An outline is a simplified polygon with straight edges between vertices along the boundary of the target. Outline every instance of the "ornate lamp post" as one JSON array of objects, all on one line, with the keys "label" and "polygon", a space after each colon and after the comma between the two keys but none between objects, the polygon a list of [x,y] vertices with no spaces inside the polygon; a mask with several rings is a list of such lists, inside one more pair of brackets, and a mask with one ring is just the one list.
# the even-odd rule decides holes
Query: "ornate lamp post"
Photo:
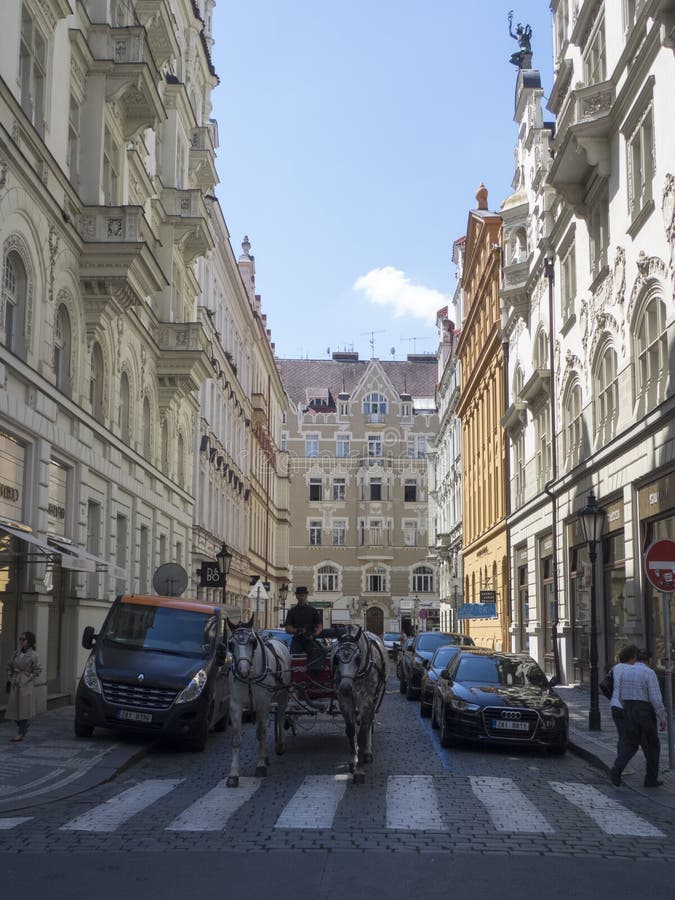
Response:
[{"label": "ornate lamp post", "polygon": [[285,619],[285,611],[287,597],[289,589],[289,585],[287,583],[283,583],[278,590],[278,597],[279,603],[276,610],[281,612],[281,625],[283,626]]},{"label": "ornate lamp post", "polygon": [[233,555],[228,549],[225,543],[223,543],[220,550],[216,555],[219,571],[222,577],[222,600],[224,606],[226,603],[226,583],[233,557]]},{"label": "ornate lamp post", "polygon": [[595,567],[597,556],[596,548],[601,539],[605,517],[605,511],[598,507],[594,493],[591,491],[588,496],[587,505],[578,513],[585,539],[588,545],[591,573],[590,596],[591,615],[590,632],[590,692],[589,730],[597,731],[601,730],[601,720],[599,707],[598,678],[598,645]]}]

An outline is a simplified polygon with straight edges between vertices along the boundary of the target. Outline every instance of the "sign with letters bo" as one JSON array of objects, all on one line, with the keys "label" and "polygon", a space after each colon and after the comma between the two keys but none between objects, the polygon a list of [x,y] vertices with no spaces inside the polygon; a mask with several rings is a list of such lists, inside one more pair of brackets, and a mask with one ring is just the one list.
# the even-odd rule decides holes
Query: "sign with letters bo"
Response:
[{"label": "sign with letters bo", "polygon": [[217,562],[213,561],[206,561],[202,560],[200,566],[197,570],[197,574],[200,578],[200,587],[223,587],[222,575],[219,569]]},{"label": "sign with letters bo", "polygon": [[645,553],[645,570],[646,578],[655,589],[664,592],[675,592],[675,540],[663,539],[654,542],[648,547]]}]

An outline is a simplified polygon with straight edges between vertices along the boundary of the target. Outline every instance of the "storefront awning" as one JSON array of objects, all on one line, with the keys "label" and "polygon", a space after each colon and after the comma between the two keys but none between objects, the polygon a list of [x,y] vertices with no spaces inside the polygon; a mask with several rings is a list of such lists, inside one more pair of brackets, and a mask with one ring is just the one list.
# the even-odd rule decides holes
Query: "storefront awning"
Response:
[{"label": "storefront awning", "polygon": [[68,561],[78,562],[74,558],[68,555],[68,551],[60,548],[56,548],[35,536],[30,532],[11,527],[3,523],[0,523],[0,531],[27,543],[37,551],[50,557],[57,556],[61,556],[61,562],[64,568],[68,568]]},{"label": "storefront awning", "polygon": [[85,571],[94,572],[109,571],[115,578],[125,578],[126,574],[125,570],[105,559],[97,556],[79,547],[51,537],[50,542],[58,548],[59,552],[70,554],[74,557],[73,563],[63,567],[79,571]]}]

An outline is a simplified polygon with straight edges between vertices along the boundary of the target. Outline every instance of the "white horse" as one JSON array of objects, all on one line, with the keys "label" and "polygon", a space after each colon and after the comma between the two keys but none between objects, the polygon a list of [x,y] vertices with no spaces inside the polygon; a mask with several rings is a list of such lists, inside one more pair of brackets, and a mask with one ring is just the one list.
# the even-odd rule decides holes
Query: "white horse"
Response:
[{"label": "white horse", "polygon": [[355,626],[348,626],[334,650],[333,663],[338,702],[345,721],[345,730],[350,746],[351,758],[350,767],[354,783],[363,783],[366,778],[360,763],[370,763],[373,759],[372,744],[375,716],[383,699],[388,672],[387,655],[380,637]]},{"label": "white horse", "polygon": [[231,634],[228,645],[232,660],[229,676],[230,692],[230,717],[233,730],[232,755],[230,772],[226,782],[228,787],[237,787],[239,783],[239,756],[242,740],[242,715],[245,710],[255,714],[258,755],[255,776],[265,776],[270,763],[267,751],[267,721],[271,704],[276,701],[275,728],[276,754],[284,753],[284,722],[291,676],[291,661],[289,648],[280,640],[258,634],[253,627],[253,617],[247,622],[234,624],[228,618],[227,625]]}]

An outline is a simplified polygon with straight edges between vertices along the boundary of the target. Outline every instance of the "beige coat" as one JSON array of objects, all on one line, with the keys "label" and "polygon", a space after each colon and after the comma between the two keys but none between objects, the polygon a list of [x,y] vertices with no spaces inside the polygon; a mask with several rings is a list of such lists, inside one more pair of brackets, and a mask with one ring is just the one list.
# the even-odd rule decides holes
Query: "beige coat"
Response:
[{"label": "beige coat", "polygon": [[16,651],[9,664],[7,670],[10,689],[5,715],[5,719],[17,721],[33,718],[33,685],[41,670],[36,650],[28,649],[24,652]]}]

